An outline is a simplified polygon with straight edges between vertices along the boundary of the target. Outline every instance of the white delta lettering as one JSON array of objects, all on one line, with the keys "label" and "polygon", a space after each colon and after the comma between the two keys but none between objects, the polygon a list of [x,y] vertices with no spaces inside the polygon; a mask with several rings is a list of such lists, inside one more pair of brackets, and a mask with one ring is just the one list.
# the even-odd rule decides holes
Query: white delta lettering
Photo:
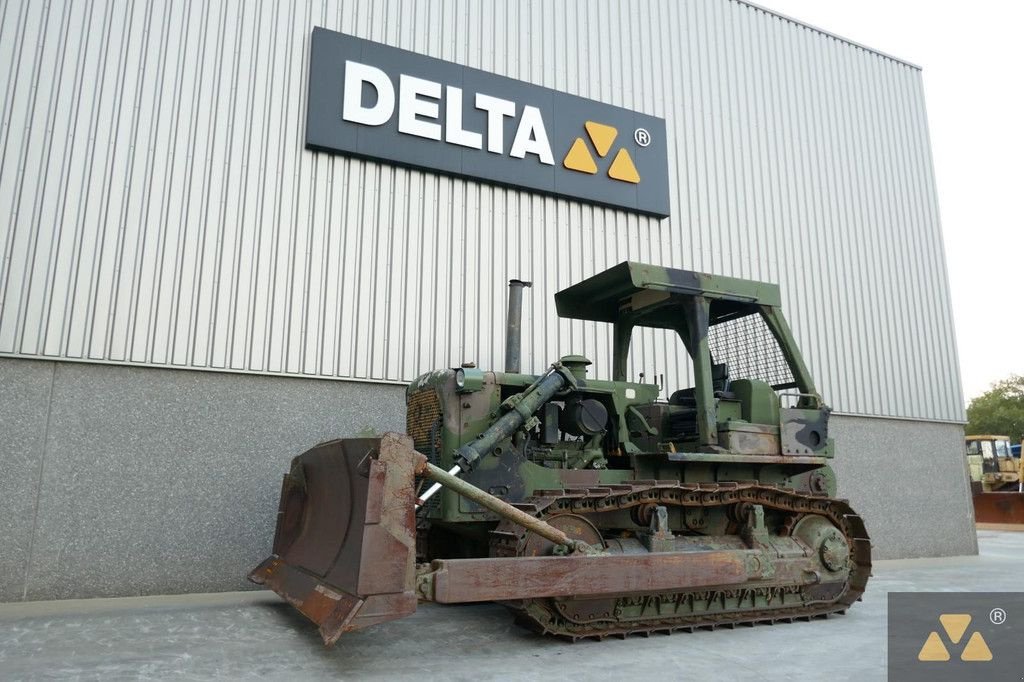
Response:
[{"label": "white delta lettering", "polygon": [[[484,147],[484,134],[464,128],[463,119],[463,90],[458,88],[400,73],[397,98],[398,132],[482,151]],[[388,75],[381,69],[354,61],[346,61],[343,94],[342,118],[347,121],[369,126],[380,126],[391,120],[396,108],[396,96],[394,84]],[[524,105],[508,155],[517,159],[533,153],[542,164],[555,165],[542,114],[536,106]],[[486,148],[489,153],[505,154],[504,123],[506,118],[515,119],[517,108],[515,102],[477,92],[474,99],[474,108],[486,113]],[[364,103],[364,83],[376,91],[376,102]],[[439,121],[442,100],[445,108],[444,129]]]}]

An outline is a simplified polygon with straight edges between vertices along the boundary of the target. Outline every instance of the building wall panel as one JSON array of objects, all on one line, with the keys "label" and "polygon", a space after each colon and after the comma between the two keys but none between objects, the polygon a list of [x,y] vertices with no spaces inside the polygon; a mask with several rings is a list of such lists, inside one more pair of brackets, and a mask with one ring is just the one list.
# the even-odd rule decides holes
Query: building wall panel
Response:
[{"label": "building wall panel", "polygon": [[[921,76],[917,68],[746,4],[727,0],[624,2],[417,1],[276,3],[269,0],[90,2],[10,0],[0,23],[0,355],[395,382],[466,360],[501,367],[506,280],[515,276],[535,282],[525,302],[524,367],[538,370],[565,351],[588,353],[599,376],[610,373],[610,332],[599,325],[556,319],[551,295],[560,288],[626,259],[779,282],[793,327],[826,396],[837,410],[858,414],[946,420],[964,419]],[[317,25],[663,117],[668,124],[672,216],[665,220],[303,149],[309,31]],[[663,333],[645,333],[635,340],[632,373],[661,376],[671,389],[690,382],[675,341]]]}]

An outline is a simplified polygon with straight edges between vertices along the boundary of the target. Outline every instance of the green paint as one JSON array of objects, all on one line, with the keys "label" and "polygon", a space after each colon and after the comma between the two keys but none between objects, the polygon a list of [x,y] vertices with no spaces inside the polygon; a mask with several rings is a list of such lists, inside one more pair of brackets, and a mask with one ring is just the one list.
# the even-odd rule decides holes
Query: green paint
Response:
[{"label": "green paint", "polygon": [[[826,465],[835,450],[827,431],[829,410],[819,396],[780,307],[781,298],[777,285],[635,263],[622,263],[555,294],[559,316],[614,324],[613,382],[587,379],[588,359],[577,355],[563,357],[555,366],[566,387],[544,402],[532,394],[540,376],[475,370],[468,373],[470,388],[458,385],[455,370],[439,370],[420,376],[408,387],[409,400],[432,391],[440,408],[432,429],[412,425],[412,410],[409,431],[423,453],[430,448],[430,434],[437,434],[436,464],[446,470],[456,463],[458,449],[472,443],[486,445],[465,480],[511,503],[527,499],[537,490],[650,479],[685,481],[759,480],[807,490],[835,492],[835,473]],[[669,328],[680,336],[679,352],[690,357],[696,386],[662,396],[656,384],[625,381],[630,338],[635,327]],[[756,376],[722,378],[721,359],[714,357],[708,334],[720,324],[732,324],[739,320],[753,321],[765,329],[762,340],[775,349],[746,348],[756,359],[769,351],[779,353],[791,379],[783,386]],[[447,489],[427,512],[430,519],[454,524],[492,520],[497,517]],[[723,519],[687,519],[679,515],[672,524],[721,528]],[[602,430],[593,434],[588,421],[605,415]],[[503,425],[500,437],[495,437],[498,422]]]}]

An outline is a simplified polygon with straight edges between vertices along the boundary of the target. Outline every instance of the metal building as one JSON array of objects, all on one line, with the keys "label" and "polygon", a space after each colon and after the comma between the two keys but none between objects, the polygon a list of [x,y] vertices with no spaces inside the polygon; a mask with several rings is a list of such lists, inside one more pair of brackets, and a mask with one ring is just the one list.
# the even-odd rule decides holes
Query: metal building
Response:
[{"label": "metal building", "polygon": [[[564,352],[588,354],[600,375],[609,375],[610,329],[555,318],[553,292],[626,259],[780,283],[793,329],[835,417],[840,491],[861,507],[882,557],[972,553],[976,548],[962,450],[963,406],[920,68],[738,0],[546,2],[136,2],[46,3],[12,0],[0,19],[0,405],[4,427],[0,445],[0,518],[8,540],[0,557],[0,600],[234,589],[269,548],[279,478],[290,456],[319,440],[367,429],[403,429],[403,384],[422,371],[468,361],[499,368],[504,351],[505,282],[516,277],[535,283],[525,302],[524,368],[537,371]],[[665,219],[463,178],[306,149],[304,138],[311,30],[321,27],[662,118],[666,126],[671,211]],[[676,388],[689,383],[674,340],[650,332],[634,348],[632,370]]]}]

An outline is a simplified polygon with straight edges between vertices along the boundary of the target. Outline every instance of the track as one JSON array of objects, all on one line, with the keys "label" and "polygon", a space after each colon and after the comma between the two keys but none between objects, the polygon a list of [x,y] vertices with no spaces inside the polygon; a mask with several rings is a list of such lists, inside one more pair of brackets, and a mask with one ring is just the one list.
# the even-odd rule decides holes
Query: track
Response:
[{"label": "track", "polygon": [[[790,489],[751,482],[682,484],[673,482],[639,481],[626,485],[545,491],[516,506],[541,518],[570,513],[585,517],[594,513],[652,505],[691,507],[717,507],[747,503],[789,514],[792,519],[815,515],[827,518],[844,534],[850,548],[849,569],[845,582],[807,585],[765,581],[720,589],[685,589],[657,595],[624,595],[591,602],[539,599],[509,604],[520,624],[543,633],[573,639],[648,634],[825,617],[844,612],[863,595],[871,570],[870,541],[862,520],[845,501],[800,493]],[[517,556],[523,551],[528,533],[517,525],[502,521],[492,534],[491,550],[493,556]],[[780,529],[783,535],[791,526]]]}]

